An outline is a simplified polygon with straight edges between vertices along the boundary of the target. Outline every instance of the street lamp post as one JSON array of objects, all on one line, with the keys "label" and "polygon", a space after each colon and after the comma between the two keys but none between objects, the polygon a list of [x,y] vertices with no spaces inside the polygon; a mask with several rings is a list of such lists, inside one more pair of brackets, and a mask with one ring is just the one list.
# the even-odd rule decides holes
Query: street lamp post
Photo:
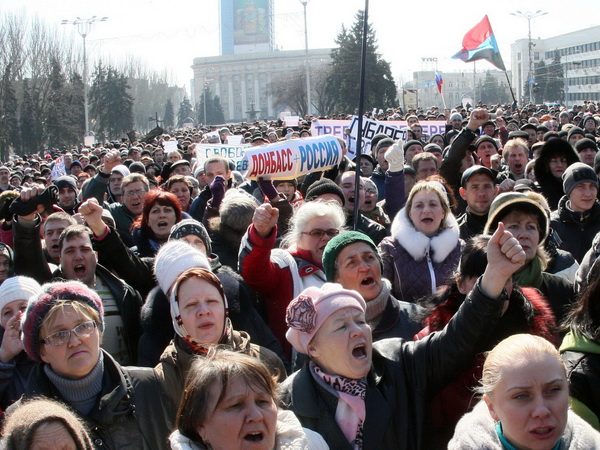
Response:
[{"label": "street lamp post", "polygon": [[299,0],[303,6],[304,10],[304,20],[305,42],[305,76],[306,80],[307,100],[307,109],[306,113],[310,116],[312,103],[311,98],[311,91],[310,72],[309,63],[308,42],[307,19],[307,5],[309,0]]},{"label": "street lamp post", "polygon": [[528,86],[529,102],[533,104],[533,96],[532,89],[534,72],[533,53],[533,45],[531,34],[531,23],[532,19],[548,14],[540,9],[535,12],[529,12],[531,11],[524,12],[518,11],[509,14],[526,19],[528,23],[528,55],[529,61]]},{"label": "street lamp post", "polygon": [[89,122],[88,88],[88,69],[86,47],[86,38],[91,30],[94,23],[106,21],[109,17],[104,17],[100,18],[96,16],[92,16],[91,18],[83,19],[78,17],[74,20],[62,20],[61,24],[64,25],[71,24],[77,27],[77,31],[81,36],[83,40],[83,55],[84,71],[83,75],[84,93],[84,105],[85,127],[85,133],[84,138],[90,135]]}]

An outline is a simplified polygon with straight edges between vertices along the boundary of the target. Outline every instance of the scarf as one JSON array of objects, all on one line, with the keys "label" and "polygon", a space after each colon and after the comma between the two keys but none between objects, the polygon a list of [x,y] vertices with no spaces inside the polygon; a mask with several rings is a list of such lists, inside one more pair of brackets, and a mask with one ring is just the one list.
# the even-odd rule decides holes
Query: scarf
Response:
[{"label": "scarf", "polygon": [[533,287],[539,289],[542,284],[543,280],[542,273],[542,264],[540,259],[536,256],[531,262],[518,272],[513,275],[513,282],[517,285],[523,287]]},{"label": "scarf", "polygon": [[[502,445],[504,450],[517,450],[517,448],[510,443],[503,433],[502,425],[500,421],[498,421],[495,426],[496,432],[499,439]],[[559,450],[561,443],[562,438],[559,440],[551,450]]]},{"label": "scarf", "polygon": [[382,278],[382,288],[377,297],[367,302],[365,315],[367,322],[371,329],[375,329],[380,322],[391,293],[391,284],[389,280]]},{"label": "scarf", "polygon": [[365,379],[356,380],[337,375],[331,375],[324,372],[311,360],[309,368],[313,377],[319,385],[332,394],[339,398],[335,416],[336,422],[342,431],[349,443],[353,444],[355,450],[361,450],[363,447],[363,425],[366,415],[365,399],[367,383]]}]

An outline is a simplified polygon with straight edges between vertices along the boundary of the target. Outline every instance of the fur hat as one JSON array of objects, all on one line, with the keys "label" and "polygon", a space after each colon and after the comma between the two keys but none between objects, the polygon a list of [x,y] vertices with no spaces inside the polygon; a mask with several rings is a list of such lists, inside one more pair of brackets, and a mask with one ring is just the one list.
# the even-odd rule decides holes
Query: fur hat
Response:
[{"label": "fur hat", "polygon": [[520,192],[509,192],[498,195],[491,204],[486,225],[484,229],[484,234],[492,234],[496,229],[500,221],[509,214],[514,211],[523,211],[537,215],[539,226],[539,241],[540,245],[546,238],[549,232],[549,220],[547,215],[543,208],[539,203]]},{"label": "fur hat", "polygon": [[104,332],[104,314],[103,305],[101,300],[97,293],[79,281],[68,281],[51,283],[43,285],[39,294],[30,298],[21,325],[23,346],[28,356],[35,361],[42,362],[39,352],[40,346],[40,329],[49,311],[58,301],[63,300],[82,303],[92,308],[97,312],[99,319],[98,327],[100,332]]},{"label": "fur hat", "polygon": [[383,263],[376,246],[370,237],[363,233],[358,231],[347,231],[336,236],[328,242],[323,252],[322,259],[323,268],[327,278],[327,281],[333,282],[336,274],[336,260],[342,250],[347,246],[357,242],[362,242],[366,243],[373,248],[373,249],[383,268]]},{"label": "fur hat", "polygon": [[198,250],[186,242],[181,240],[174,240],[168,242],[161,247],[156,255],[154,267],[154,273],[160,287],[166,295],[172,285],[180,274],[191,268],[202,268],[211,270],[208,258]]},{"label": "fur hat", "polygon": [[206,229],[203,224],[193,219],[184,219],[173,226],[170,232],[169,240],[177,240],[189,235],[194,235],[199,237],[203,241],[208,257],[212,252],[212,241]]},{"label": "fur hat", "polygon": [[0,312],[8,304],[16,300],[24,300],[28,301],[32,296],[38,295],[41,291],[41,287],[37,281],[32,278],[24,276],[15,276],[5,280],[0,287]]},{"label": "fur hat", "polygon": [[299,353],[308,354],[308,346],[320,328],[329,316],[343,308],[353,308],[363,312],[366,310],[366,304],[363,298],[356,291],[344,289],[339,283],[325,283],[320,288],[310,287],[306,289],[288,305],[286,313],[286,322],[289,327],[285,337]]}]

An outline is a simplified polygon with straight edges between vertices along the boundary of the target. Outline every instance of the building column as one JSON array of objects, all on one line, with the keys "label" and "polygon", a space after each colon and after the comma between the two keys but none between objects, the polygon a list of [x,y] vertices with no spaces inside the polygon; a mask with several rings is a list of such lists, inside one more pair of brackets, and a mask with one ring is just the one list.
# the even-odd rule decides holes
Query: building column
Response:
[{"label": "building column", "polygon": [[229,117],[228,117],[227,121],[233,121],[235,117],[234,101],[233,94],[233,84],[232,77],[231,74],[228,78],[228,92],[227,99],[229,111],[228,112]]}]

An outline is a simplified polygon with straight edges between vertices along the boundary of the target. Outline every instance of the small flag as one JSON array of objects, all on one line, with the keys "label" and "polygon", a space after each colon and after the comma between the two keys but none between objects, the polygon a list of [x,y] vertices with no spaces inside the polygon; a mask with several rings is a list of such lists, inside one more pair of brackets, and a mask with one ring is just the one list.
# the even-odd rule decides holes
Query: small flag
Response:
[{"label": "small flag", "polygon": [[482,59],[486,60],[501,70],[506,71],[500,52],[487,15],[479,22],[479,23],[465,34],[462,42],[463,48],[451,58],[460,59],[466,62],[476,61]]},{"label": "small flag", "polygon": [[442,94],[442,86],[444,83],[442,76],[440,73],[436,72],[435,75],[435,79],[439,93]]}]

